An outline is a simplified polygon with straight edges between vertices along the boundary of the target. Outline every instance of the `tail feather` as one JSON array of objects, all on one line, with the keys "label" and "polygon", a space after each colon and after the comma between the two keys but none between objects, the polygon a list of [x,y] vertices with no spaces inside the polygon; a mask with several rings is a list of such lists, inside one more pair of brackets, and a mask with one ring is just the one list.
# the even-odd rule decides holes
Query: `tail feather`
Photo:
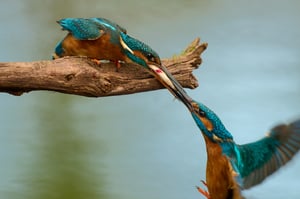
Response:
[{"label": "tail feather", "polygon": [[64,53],[64,50],[62,46],[62,41],[61,41],[56,45],[54,54],[52,55],[52,59],[56,59],[62,57]]}]

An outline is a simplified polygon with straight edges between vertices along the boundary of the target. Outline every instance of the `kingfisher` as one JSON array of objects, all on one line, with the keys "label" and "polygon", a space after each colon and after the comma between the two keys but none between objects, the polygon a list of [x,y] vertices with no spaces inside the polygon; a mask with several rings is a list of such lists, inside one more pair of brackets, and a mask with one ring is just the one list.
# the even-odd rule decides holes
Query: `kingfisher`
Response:
[{"label": "kingfisher", "polygon": [[[185,92],[182,87],[161,62],[159,55],[149,46],[142,42],[128,35],[126,29],[116,23],[104,18],[65,18],[58,21],[63,30],[69,31],[65,38],[56,45],[55,51],[52,57],[55,59],[66,56],[83,56],[88,57],[98,64],[100,64],[100,60],[107,60],[116,63],[117,70],[121,67],[120,62],[135,63],[148,70],[153,75],[177,98],[183,99]],[[184,104],[188,105],[187,100]]]},{"label": "kingfisher", "polygon": [[259,140],[251,143],[240,145],[235,142],[231,133],[226,129],[221,120],[213,111],[203,104],[192,99],[186,95],[185,101],[190,101],[189,109],[194,120],[201,131],[205,141],[207,154],[206,182],[202,181],[207,187],[208,191],[197,187],[198,191],[210,199],[242,199],[241,190],[250,188],[262,182],[268,177],[284,165],[293,158],[300,148],[300,119],[294,121],[288,124],[281,124],[274,127],[268,132],[266,136]]},{"label": "kingfisher", "polygon": [[147,62],[150,61],[161,65],[161,61],[159,56],[151,47],[140,41],[128,35],[126,29],[115,23],[107,19],[103,18],[65,18],[57,21],[63,29],[68,31],[68,33],[64,39],[57,44],[53,58],[54,59],[66,56],[85,56],[94,59],[94,61],[99,60],[107,60],[115,62],[119,68],[120,66],[120,61],[129,62],[133,62],[143,66],[143,67],[147,67]]}]

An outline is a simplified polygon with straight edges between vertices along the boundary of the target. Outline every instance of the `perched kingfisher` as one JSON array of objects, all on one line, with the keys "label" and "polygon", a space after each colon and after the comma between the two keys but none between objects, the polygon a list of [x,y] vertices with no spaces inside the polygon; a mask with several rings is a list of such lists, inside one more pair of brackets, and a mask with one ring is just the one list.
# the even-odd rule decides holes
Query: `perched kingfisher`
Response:
[{"label": "perched kingfisher", "polygon": [[57,21],[61,26],[63,30],[67,30],[68,32],[67,36],[57,44],[53,58],[57,58],[65,56],[84,56],[98,60],[106,60],[113,61],[119,65],[119,61],[129,62],[133,62],[141,65],[147,68],[147,62],[150,61],[159,64],[161,64],[160,58],[158,54],[146,44],[128,35],[126,29],[107,19],[101,18],[65,18]]},{"label": "perched kingfisher", "polygon": [[267,177],[276,171],[282,166],[292,159],[295,154],[300,150],[300,119],[288,124],[282,124],[272,128],[266,136],[258,141],[243,145],[239,145],[235,143],[231,134],[225,127],[218,116],[214,112],[204,105],[191,99],[186,95],[185,101],[190,101],[190,106],[188,106],[193,118],[203,135],[206,144],[207,156],[206,183],[202,182],[208,187],[208,192],[198,187],[199,192],[200,192],[210,199],[242,199],[241,190],[250,188],[262,182]]},{"label": "perched kingfisher", "polygon": [[126,29],[115,23],[105,18],[66,18],[58,21],[62,28],[62,30],[67,30],[68,32],[67,36],[57,44],[53,58],[54,59],[66,56],[85,56],[90,58],[99,64],[101,59],[115,62],[118,70],[120,67],[120,61],[138,64],[145,68],[161,82],[164,86],[168,88],[173,95],[178,98],[181,98],[184,92],[185,92],[183,88],[161,63],[159,55],[150,47],[144,43],[128,35]]}]

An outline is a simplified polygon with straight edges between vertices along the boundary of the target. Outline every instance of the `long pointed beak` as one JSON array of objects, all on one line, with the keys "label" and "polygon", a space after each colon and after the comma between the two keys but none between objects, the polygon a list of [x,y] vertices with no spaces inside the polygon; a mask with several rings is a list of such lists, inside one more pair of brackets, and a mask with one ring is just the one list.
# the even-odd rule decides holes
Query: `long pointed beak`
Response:
[{"label": "long pointed beak", "polygon": [[174,96],[174,97],[178,99],[185,104],[190,111],[194,110],[193,109],[191,102],[192,102],[192,97],[191,99],[180,84],[166,68],[166,67],[162,65],[158,65],[153,63],[148,63],[148,65],[151,70],[151,71],[158,81],[159,80]]}]

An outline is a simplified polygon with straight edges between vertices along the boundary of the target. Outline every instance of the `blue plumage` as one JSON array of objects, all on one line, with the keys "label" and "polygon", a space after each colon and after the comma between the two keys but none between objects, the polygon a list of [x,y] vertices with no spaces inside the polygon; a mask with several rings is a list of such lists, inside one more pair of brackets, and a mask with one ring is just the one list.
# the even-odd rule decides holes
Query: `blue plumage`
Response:
[{"label": "blue plumage", "polygon": [[[137,40],[122,32],[121,31],[120,35],[123,40],[126,41],[127,46],[133,51],[138,51],[146,56],[148,60],[154,61],[155,63],[155,59],[160,56],[150,47],[141,41],[137,42]],[[135,62],[141,65],[147,65],[147,64],[144,59],[139,58],[141,57],[136,56],[129,51],[127,50],[125,50],[125,54],[131,59]]]},{"label": "blue plumage", "polygon": [[[216,198],[219,199],[227,199],[230,195],[230,198],[241,198],[239,189],[248,189],[262,182],[267,177],[276,171],[282,166],[292,159],[295,154],[300,150],[300,119],[287,125],[284,124],[274,127],[267,136],[255,142],[243,145],[239,145],[235,143],[231,134],[226,129],[217,115],[206,106],[190,99],[193,108],[189,108],[196,123],[202,132],[205,138],[208,156],[207,171],[207,185],[212,199]],[[200,187],[199,189],[201,193],[205,193]],[[232,194],[236,196],[231,197]],[[226,162],[228,162],[230,167]]]},{"label": "blue plumage", "polygon": [[58,21],[58,23],[62,26],[62,30],[66,30],[70,32],[74,37],[80,40],[94,40],[100,37],[103,33],[105,29],[105,27],[100,23],[95,20],[79,18],[66,18]]},{"label": "blue plumage", "polygon": [[121,66],[121,62],[136,63],[149,70],[162,84],[168,88],[175,97],[182,96],[185,92],[182,87],[166,68],[161,65],[161,61],[159,55],[148,45],[128,35],[126,29],[115,23],[107,19],[101,18],[90,18],[86,19],[82,18],[66,18],[58,21],[63,30],[69,31],[65,38],[56,45],[55,52],[52,59],[54,59],[66,56],[82,56],[90,58],[99,65],[101,60],[106,60],[114,62],[117,67],[117,71]]},{"label": "blue plumage", "polygon": [[91,20],[93,20],[99,23],[100,24],[101,24],[109,29],[113,30],[114,31],[120,31],[126,34],[127,34],[127,30],[119,25],[107,19],[103,18],[91,18]]},{"label": "blue plumage", "polygon": [[60,42],[56,45],[55,49],[55,53],[58,55],[60,55],[64,53],[63,47],[62,46],[62,42]]},{"label": "blue plumage", "polygon": [[203,104],[198,102],[197,106],[199,107],[199,110],[201,110],[201,114],[205,114],[205,118],[207,118],[207,121],[210,122],[213,127],[213,132],[217,132],[215,134],[210,132],[206,127],[204,123],[202,122],[197,113],[193,113],[192,111],[192,115],[198,126],[206,136],[207,136],[211,139],[214,140],[213,134],[219,137],[220,139],[225,140],[232,140],[233,138],[233,136],[227,130],[220,119],[219,118],[215,113]]},{"label": "blue plumage", "polygon": [[286,164],[300,149],[300,119],[288,125],[280,125],[272,129],[269,135],[256,142],[251,143],[243,145],[238,145],[239,150],[242,158],[243,166],[238,168],[243,179],[243,188],[249,188],[263,181],[266,177],[270,175],[282,166]]},{"label": "blue plumage", "polygon": [[133,62],[148,68],[147,62],[152,62],[160,65],[161,63],[159,56],[151,47],[140,41],[128,35],[126,29],[115,23],[105,18],[67,18],[56,21],[61,25],[62,29],[68,31],[69,33],[63,40],[58,43],[55,49],[54,59],[65,56],[86,56],[94,59],[103,60]]}]

